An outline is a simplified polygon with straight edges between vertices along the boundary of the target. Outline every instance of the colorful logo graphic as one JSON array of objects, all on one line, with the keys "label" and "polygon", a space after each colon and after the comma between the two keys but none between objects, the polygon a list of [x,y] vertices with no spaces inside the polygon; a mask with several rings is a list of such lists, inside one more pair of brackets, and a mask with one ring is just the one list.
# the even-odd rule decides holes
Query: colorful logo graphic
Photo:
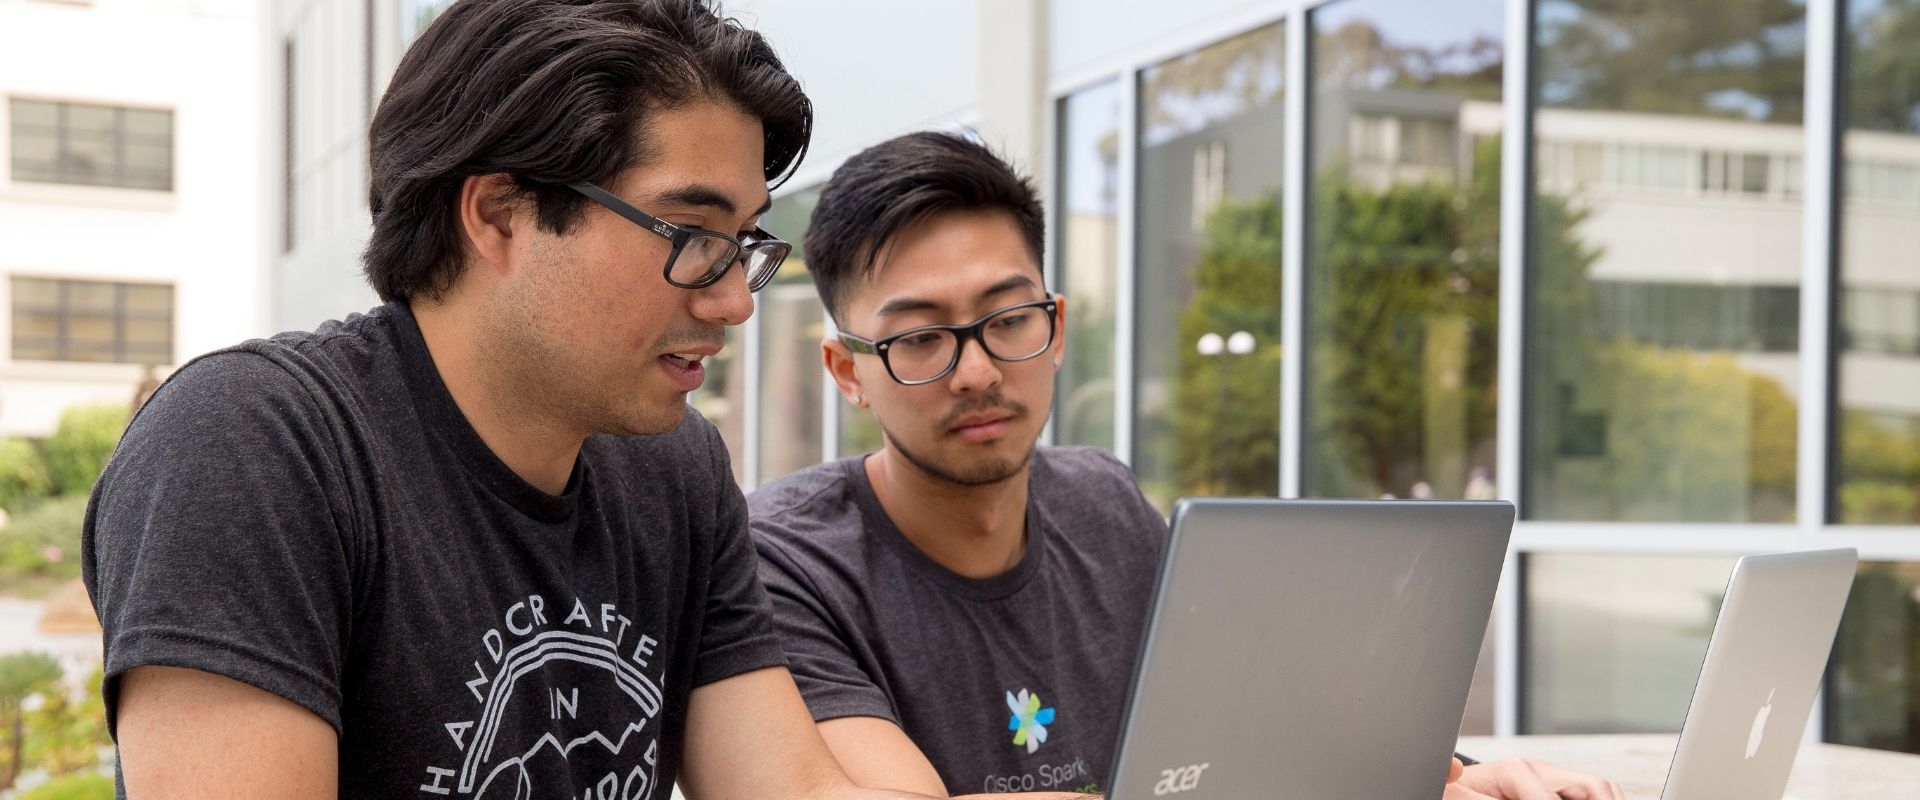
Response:
[{"label": "colorful logo graphic", "polygon": [[1056,710],[1050,707],[1043,708],[1040,697],[1023,688],[1017,695],[1011,692],[1006,693],[1006,702],[1011,714],[1007,729],[1015,732],[1012,742],[1015,746],[1024,746],[1029,754],[1036,752],[1039,746],[1046,741],[1048,733],[1046,726],[1055,722]]}]

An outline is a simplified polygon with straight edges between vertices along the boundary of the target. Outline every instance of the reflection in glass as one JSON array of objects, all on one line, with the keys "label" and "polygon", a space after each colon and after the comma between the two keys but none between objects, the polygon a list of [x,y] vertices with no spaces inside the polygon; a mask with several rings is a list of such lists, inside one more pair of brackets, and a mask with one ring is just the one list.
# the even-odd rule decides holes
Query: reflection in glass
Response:
[{"label": "reflection in glass", "polygon": [[883,445],[883,432],[870,409],[855,407],[843,400],[838,404],[839,424],[837,457],[845,457],[878,451]]},{"label": "reflection in glass", "polygon": [[[1837,489],[1832,505],[1835,521],[1854,524],[1920,524],[1920,3],[1913,0],[1860,0],[1848,3],[1845,106],[1842,112],[1844,153],[1839,331]],[[1920,708],[1918,696],[1901,708]]]},{"label": "reflection in glass", "polygon": [[[1444,4],[1413,0],[1342,0],[1311,12],[1314,93],[1310,98],[1313,230],[1307,265],[1307,378],[1303,494],[1323,497],[1494,497],[1500,193],[1500,149],[1504,14],[1503,0],[1473,0]],[[1469,734],[1492,733],[1495,629],[1488,626],[1461,730]]]},{"label": "reflection in glass", "polygon": [[[1281,159],[1284,35],[1277,23],[1148,68],[1142,73],[1138,170],[1135,469],[1146,495],[1164,510],[1180,495],[1275,495],[1278,489],[1281,232]],[[1245,331],[1251,346],[1202,353],[1199,343],[1209,333],[1223,340]]]},{"label": "reflection in glass", "polygon": [[1115,279],[1118,274],[1117,254],[1119,129],[1120,87],[1113,81],[1077,93],[1060,101],[1059,206],[1058,291],[1068,298],[1066,353],[1056,395],[1056,440],[1063,444],[1092,445],[1112,450],[1114,444],[1113,352],[1115,329]]},{"label": "reflection in glass", "polygon": [[1493,497],[1498,299],[1503,1],[1484,0],[1438,5],[1417,0],[1344,0],[1312,12],[1315,92],[1311,99],[1314,226],[1307,273],[1308,366],[1305,495],[1340,497]]},{"label": "reflection in glass", "polygon": [[819,188],[808,188],[777,199],[771,211],[762,218],[761,227],[796,246],[770,284],[755,295],[760,322],[759,353],[759,467],[756,486],[821,461],[821,392],[825,375],[819,350],[825,333],[825,315],[807,270],[803,242],[810,217],[819,197]]},{"label": "reflection in glass", "polygon": [[1530,517],[1567,520],[1780,522],[1794,519],[1796,478],[1802,131],[1805,7],[1788,0],[1726,0],[1706,17],[1695,3],[1667,0],[1625,6],[1600,0],[1540,0],[1537,7],[1538,93],[1527,309],[1524,508]]},{"label": "reflection in glass", "polygon": [[1532,554],[1524,557],[1524,603],[1521,663],[1522,695],[1520,729],[1525,734],[1674,733],[1681,729],[1734,559],[1712,558]]},{"label": "reflection in glass", "polygon": [[1826,740],[1842,744],[1920,753],[1920,563],[1862,562],[1837,637],[1827,677],[1824,710]]},{"label": "reflection in glass", "polygon": [[699,389],[689,394],[688,402],[717,427],[727,448],[734,478],[745,486],[747,465],[744,453],[745,437],[744,425],[746,360],[742,355],[746,337],[742,325],[725,328],[726,346],[718,355],[703,360],[707,377]]}]

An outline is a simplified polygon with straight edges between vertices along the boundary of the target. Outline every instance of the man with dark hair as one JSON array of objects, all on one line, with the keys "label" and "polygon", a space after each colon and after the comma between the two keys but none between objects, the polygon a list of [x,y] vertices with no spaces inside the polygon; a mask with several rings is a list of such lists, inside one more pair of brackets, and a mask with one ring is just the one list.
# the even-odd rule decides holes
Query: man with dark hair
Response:
[{"label": "man with dark hair", "polygon": [[715,428],[685,408],[727,326],[742,323],[789,248],[755,224],[806,148],[810,103],[763,39],[690,0],[465,0],[448,7],[404,57],[370,129],[374,228],[364,268],[386,305],[308,333],[288,333],[209,354],[181,368],[137,415],[98,484],[85,527],[85,575],[105,630],[105,694],[124,795],[136,797],[666,797],[677,777],[690,797],[903,797],[853,786],[810,725],[767,618],[739,495]]},{"label": "man with dark hair", "polygon": [[[885,437],[880,451],[799,471],[759,489],[748,501],[761,572],[796,681],[827,743],[850,776],[863,786],[921,791],[1100,790],[1109,773],[1133,660],[1142,637],[1166,523],[1142,495],[1129,470],[1104,451],[1080,447],[1037,447],[1064,354],[1065,298],[1046,292],[1041,271],[1045,218],[1033,188],[987,148],[958,136],[922,131],[860,152],[837,170],[821,194],[804,247],[815,286],[841,333],[822,344],[825,365],[848,403],[871,409]],[[1611,783],[1535,762],[1468,766],[1446,798],[1620,800]]]}]

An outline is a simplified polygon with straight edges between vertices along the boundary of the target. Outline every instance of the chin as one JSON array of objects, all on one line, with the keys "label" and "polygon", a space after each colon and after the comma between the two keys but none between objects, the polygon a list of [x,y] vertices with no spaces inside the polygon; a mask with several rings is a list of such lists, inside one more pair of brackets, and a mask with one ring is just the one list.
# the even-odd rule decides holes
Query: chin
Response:
[{"label": "chin", "polygon": [[677,395],[671,402],[659,404],[646,403],[630,409],[618,419],[620,430],[609,430],[608,433],[625,436],[638,435],[655,435],[667,433],[679,427],[688,415],[688,405],[684,395]]}]

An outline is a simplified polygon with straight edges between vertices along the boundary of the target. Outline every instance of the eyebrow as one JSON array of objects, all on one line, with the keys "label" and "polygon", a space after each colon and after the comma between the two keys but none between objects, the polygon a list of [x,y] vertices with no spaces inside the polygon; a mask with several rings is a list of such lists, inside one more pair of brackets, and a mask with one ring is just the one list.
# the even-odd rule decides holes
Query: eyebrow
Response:
[{"label": "eyebrow", "polygon": [[[945,307],[941,304],[925,298],[903,297],[889,300],[880,307],[875,314],[882,317],[919,311],[939,310]],[[1021,288],[1032,288],[1037,286],[1030,276],[1015,274],[994,284],[980,294],[979,299],[986,299]]]},{"label": "eyebrow", "polygon": [[[659,196],[658,201],[665,204],[715,208],[730,216],[737,213],[738,207],[727,195],[718,189],[704,184],[691,184],[668,191]],[[751,216],[762,216],[771,209],[772,200],[770,195]]]}]

